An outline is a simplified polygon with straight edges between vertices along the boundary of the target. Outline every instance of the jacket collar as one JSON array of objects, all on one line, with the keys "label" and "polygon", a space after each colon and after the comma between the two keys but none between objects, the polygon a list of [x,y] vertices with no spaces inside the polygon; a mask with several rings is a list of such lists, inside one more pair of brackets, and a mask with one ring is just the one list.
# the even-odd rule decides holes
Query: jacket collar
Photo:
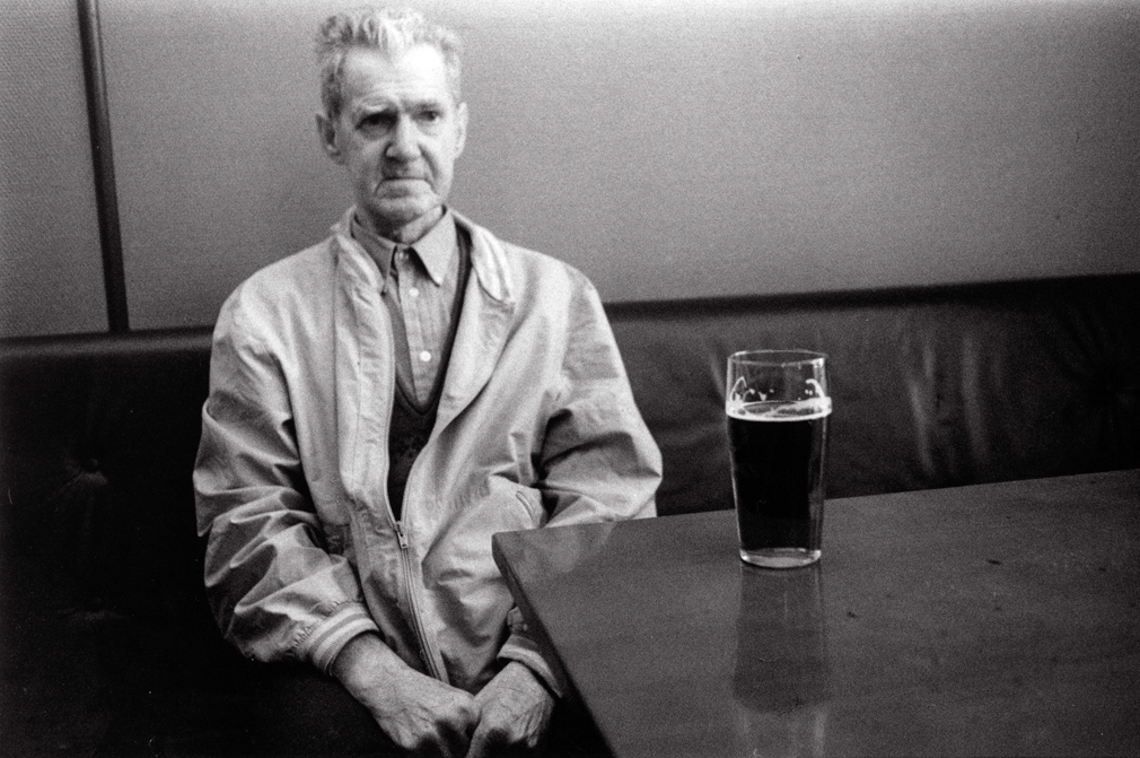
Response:
[{"label": "jacket collar", "polygon": [[[490,379],[509,337],[517,305],[514,280],[505,247],[491,232],[453,211],[457,223],[470,234],[472,272],[477,283],[469,281],[432,434],[433,439],[472,402]],[[383,312],[380,300],[380,272],[378,266],[351,234],[351,219],[355,209],[350,209],[332,229],[334,251],[338,258],[338,267],[347,274],[345,314],[351,313],[356,326],[343,332],[345,358],[341,372],[345,377],[356,376],[355,386],[368,383],[359,373],[361,351],[375,358],[375,351],[363,345],[382,345],[381,352],[391,348],[390,330],[378,328],[372,319],[360,317],[363,312]],[[342,424],[346,434],[354,427],[351,416],[361,400],[355,392],[343,392],[345,402]],[[342,472],[346,482],[356,480],[350,473]],[[367,397],[379,397],[372,392],[365,392]]]},{"label": "jacket collar", "polygon": [[350,235],[359,242],[375,261],[380,269],[383,281],[388,282],[395,252],[402,248],[412,249],[433,283],[440,287],[451,269],[456,268],[454,261],[457,254],[457,236],[455,220],[450,210],[446,209],[437,224],[422,237],[412,245],[400,245],[379,235],[360,219],[355,213],[350,220]]},{"label": "jacket collar", "polygon": [[472,242],[472,268],[478,279],[480,286],[489,297],[503,305],[515,305],[514,283],[506,253],[501,242],[489,231],[459,213],[452,211],[458,224],[469,232]]},{"label": "jacket collar", "polygon": [[478,283],[478,291],[469,283],[440,401],[433,437],[450,424],[475,398],[491,378],[509,336],[516,309],[513,277],[505,249],[500,241],[486,229],[455,212],[456,221],[470,234],[472,272]]},{"label": "jacket collar", "polygon": [[[514,284],[506,254],[502,244],[491,232],[452,209],[450,213],[454,216],[456,223],[469,233],[472,243],[471,257],[472,269],[483,292],[493,300],[503,305],[513,306],[515,302]],[[351,226],[356,207],[352,206],[329,230],[336,239],[340,252],[356,260],[355,270],[361,273],[368,272],[366,277],[371,285],[380,287],[379,271],[366,251],[352,236]]]}]

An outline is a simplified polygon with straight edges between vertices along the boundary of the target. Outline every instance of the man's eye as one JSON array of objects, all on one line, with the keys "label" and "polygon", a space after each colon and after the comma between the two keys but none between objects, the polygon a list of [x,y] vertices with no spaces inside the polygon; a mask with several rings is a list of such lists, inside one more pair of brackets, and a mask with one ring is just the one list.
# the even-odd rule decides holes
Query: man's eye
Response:
[{"label": "man's eye", "polygon": [[430,109],[419,112],[420,120],[426,123],[435,123],[443,119],[443,115],[442,111],[431,109]]},{"label": "man's eye", "polygon": [[379,113],[373,113],[364,115],[359,122],[359,128],[377,128],[389,126],[393,120],[389,114],[381,112]]}]

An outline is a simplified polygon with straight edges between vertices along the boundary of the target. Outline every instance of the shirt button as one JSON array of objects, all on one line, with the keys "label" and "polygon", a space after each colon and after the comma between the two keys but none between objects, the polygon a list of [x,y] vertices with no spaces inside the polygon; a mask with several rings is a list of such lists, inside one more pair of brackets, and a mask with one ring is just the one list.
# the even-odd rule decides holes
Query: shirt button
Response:
[{"label": "shirt button", "polygon": [[409,289],[409,295],[414,298],[414,297],[418,297],[420,293],[418,288],[414,287],[413,287]]},{"label": "shirt button", "polygon": [[430,351],[425,350],[420,352],[419,358],[422,362],[426,363],[431,361],[432,355]]}]

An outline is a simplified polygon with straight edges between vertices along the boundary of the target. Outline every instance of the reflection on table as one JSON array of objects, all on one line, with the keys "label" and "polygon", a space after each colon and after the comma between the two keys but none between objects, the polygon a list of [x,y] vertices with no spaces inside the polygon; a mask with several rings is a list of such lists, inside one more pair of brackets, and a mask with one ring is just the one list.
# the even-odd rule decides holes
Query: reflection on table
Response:
[{"label": "reflection on table", "polygon": [[615,756],[920,755],[1140,755],[1140,695],[1140,470],[828,501],[822,563],[807,569],[772,571],[743,565],[738,558],[732,511],[496,535],[494,553],[520,607],[560,665],[567,684],[586,706]]}]

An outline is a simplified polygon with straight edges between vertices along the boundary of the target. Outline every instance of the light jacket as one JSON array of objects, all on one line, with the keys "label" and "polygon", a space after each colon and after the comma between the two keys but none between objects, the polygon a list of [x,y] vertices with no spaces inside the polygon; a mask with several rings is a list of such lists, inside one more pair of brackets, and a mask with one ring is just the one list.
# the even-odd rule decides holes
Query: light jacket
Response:
[{"label": "light jacket", "polygon": [[208,536],[204,580],[222,634],[252,659],[307,659],[326,672],[343,645],[360,632],[376,631],[410,666],[474,693],[490,679],[500,658],[522,661],[557,689],[557,683],[523,624],[491,556],[491,535],[501,531],[652,516],[661,458],[637,410],[597,292],[579,272],[564,263],[504,242],[457,214],[472,238],[472,271],[431,437],[410,471],[400,522],[387,502],[388,432],[395,385],[393,336],[376,264],[349,235],[350,210],[324,242],[262,269],[241,285],[223,305],[215,331],[201,442],[194,476],[199,533]]}]

